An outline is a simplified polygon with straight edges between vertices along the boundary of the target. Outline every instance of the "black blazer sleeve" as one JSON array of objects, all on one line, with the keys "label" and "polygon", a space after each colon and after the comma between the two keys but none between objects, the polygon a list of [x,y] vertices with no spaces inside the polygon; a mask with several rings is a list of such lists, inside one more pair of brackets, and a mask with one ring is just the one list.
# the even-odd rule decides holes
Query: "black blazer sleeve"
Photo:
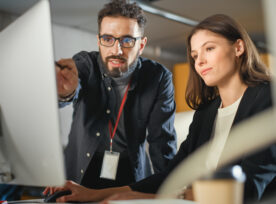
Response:
[{"label": "black blazer sleeve", "polygon": [[[169,174],[177,165],[194,151],[209,140],[220,100],[215,100],[205,108],[203,108],[195,112],[193,120],[189,128],[189,134],[186,140],[182,143],[178,152],[174,158],[170,162],[166,170],[138,182],[130,185],[130,188],[135,191],[150,193],[156,193],[159,187]],[[276,177],[276,146],[274,144],[269,147],[250,156],[242,158],[241,160],[232,164],[238,164],[242,166],[243,170],[246,174],[247,178],[245,185],[245,196],[246,200],[253,199],[260,199],[267,187]],[[263,84],[255,87],[249,87],[246,91],[242,99],[234,120],[234,125],[272,106],[271,91],[269,84]]]},{"label": "black blazer sleeve", "polygon": [[147,193],[156,193],[163,182],[167,177],[172,170],[191,153],[197,148],[194,147],[197,142],[198,138],[197,136],[196,138],[196,133],[198,129],[198,123],[199,119],[201,116],[200,112],[196,111],[193,117],[193,120],[189,128],[189,134],[186,139],[181,145],[178,152],[175,156],[169,163],[167,167],[164,171],[160,172],[140,181],[129,185],[132,190]]},{"label": "black blazer sleeve", "polygon": [[[260,200],[265,192],[268,185],[275,180],[276,176],[276,145],[274,144],[267,148],[260,151],[252,155],[243,158],[238,164],[240,164],[247,177],[245,184],[245,200]],[[252,116],[272,106],[272,96],[270,87],[269,83],[255,87],[249,87],[247,91],[244,96],[239,108],[242,111],[238,111],[235,119],[235,123],[237,123],[244,119]],[[274,193],[276,190],[274,188]],[[262,135],[259,136],[262,137]]]}]

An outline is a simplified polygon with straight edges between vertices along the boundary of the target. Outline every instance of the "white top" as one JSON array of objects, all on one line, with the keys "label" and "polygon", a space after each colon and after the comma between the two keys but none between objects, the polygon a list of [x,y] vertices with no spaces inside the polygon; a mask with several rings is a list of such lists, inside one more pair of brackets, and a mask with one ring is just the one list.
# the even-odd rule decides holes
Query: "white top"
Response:
[{"label": "white top", "polygon": [[225,107],[226,108],[221,108],[222,104],[220,106],[218,110],[216,118],[214,123],[212,135],[212,144],[210,148],[209,154],[207,158],[207,166],[214,167],[216,168],[222,152],[224,148],[227,139],[233,122],[240,102],[242,97],[239,98],[239,99],[229,106]]}]

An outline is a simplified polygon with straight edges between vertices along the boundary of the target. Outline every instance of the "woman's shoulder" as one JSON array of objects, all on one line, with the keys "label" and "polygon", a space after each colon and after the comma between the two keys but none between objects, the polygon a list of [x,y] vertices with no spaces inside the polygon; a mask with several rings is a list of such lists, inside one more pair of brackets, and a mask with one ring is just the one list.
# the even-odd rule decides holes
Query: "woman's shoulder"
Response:
[{"label": "woman's shoulder", "polygon": [[257,96],[255,97],[260,96],[270,96],[272,95],[271,84],[270,82],[263,82],[259,84],[254,86],[249,86],[245,93],[245,95],[249,95],[254,94]]},{"label": "woman's shoulder", "polygon": [[262,82],[254,87],[259,88],[270,89],[271,85],[271,82],[269,81],[264,81],[266,82]]},{"label": "woman's shoulder", "polygon": [[256,109],[256,112],[260,111],[272,106],[272,92],[270,82],[265,82],[267,83],[262,83],[255,86],[250,86],[246,91],[241,102],[241,106],[244,108],[249,109]]}]

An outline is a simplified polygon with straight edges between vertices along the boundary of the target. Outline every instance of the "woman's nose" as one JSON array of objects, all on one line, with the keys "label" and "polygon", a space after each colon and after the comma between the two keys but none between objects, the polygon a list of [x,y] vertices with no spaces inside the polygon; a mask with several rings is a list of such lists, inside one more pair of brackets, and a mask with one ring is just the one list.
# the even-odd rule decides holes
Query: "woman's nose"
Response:
[{"label": "woman's nose", "polygon": [[204,55],[203,54],[199,54],[197,58],[197,63],[200,67],[201,66],[206,63],[206,59]]}]

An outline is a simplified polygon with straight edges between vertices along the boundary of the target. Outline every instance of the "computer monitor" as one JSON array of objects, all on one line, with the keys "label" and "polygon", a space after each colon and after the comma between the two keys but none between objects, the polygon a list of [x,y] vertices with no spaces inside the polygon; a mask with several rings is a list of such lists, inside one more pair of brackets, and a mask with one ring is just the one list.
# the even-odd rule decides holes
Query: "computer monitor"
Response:
[{"label": "computer monitor", "polygon": [[[57,93],[53,48],[52,29],[50,14],[49,0],[41,0],[24,14],[0,33],[0,124],[0,180],[4,183],[37,186],[51,186],[64,184],[65,178],[64,162],[60,134]],[[13,176],[11,180],[5,174],[9,169]]]},{"label": "computer monitor", "polygon": [[271,67],[270,67],[272,71],[274,79],[273,87],[274,97],[274,105],[276,102],[276,84],[275,80],[276,76],[276,28],[275,15],[275,11],[274,9],[276,5],[276,2],[273,0],[265,0],[263,1],[262,1],[264,9],[264,15],[266,28],[267,34],[267,45],[270,55],[270,59]]}]

